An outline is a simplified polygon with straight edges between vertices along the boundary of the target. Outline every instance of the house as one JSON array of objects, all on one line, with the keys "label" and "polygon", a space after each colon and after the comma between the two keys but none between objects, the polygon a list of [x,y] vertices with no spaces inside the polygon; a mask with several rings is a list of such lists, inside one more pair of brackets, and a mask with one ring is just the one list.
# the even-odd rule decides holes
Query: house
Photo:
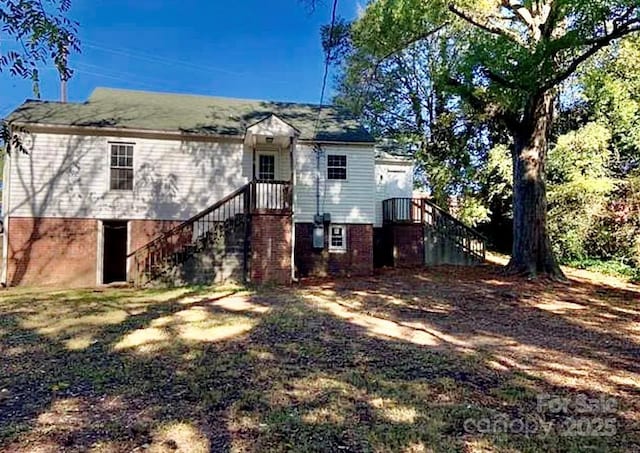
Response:
[{"label": "house", "polygon": [[[207,283],[233,278],[252,281],[285,283],[308,276],[371,274],[374,266],[374,229],[384,238],[385,224],[417,223],[410,204],[398,202],[385,208],[382,200],[412,200],[412,164],[408,159],[378,152],[373,138],[353,117],[333,107],[156,93],[98,88],[85,103],[27,101],[8,117],[11,131],[19,140],[5,163],[3,281],[7,285],[48,284],[86,286],[123,281],[142,283],[158,279],[173,283]],[[412,246],[415,253],[424,253],[424,234]]]}]

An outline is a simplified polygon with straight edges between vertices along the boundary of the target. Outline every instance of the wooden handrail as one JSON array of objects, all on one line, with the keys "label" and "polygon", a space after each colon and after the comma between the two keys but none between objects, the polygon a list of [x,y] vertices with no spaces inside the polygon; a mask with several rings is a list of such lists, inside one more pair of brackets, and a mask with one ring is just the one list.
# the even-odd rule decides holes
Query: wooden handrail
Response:
[{"label": "wooden handrail", "polygon": [[410,223],[426,225],[434,229],[451,240],[465,251],[483,260],[485,259],[485,255],[487,238],[479,232],[464,223],[425,198],[391,198],[383,201],[383,222],[395,224]]},{"label": "wooden handrail", "polygon": [[424,203],[436,209],[441,214],[448,218],[474,235],[480,238],[485,241],[488,239],[481,233],[458,219],[437,205],[433,203],[427,199],[422,199]]},{"label": "wooden handrail", "polygon": [[[384,206],[388,206],[396,200],[401,200],[409,203],[408,206],[422,207],[418,203],[423,203],[437,210],[441,214],[458,225],[469,231],[471,233],[486,241],[487,239],[483,234],[464,223],[437,205],[425,198],[392,198],[383,201],[383,222],[399,222],[422,223],[425,218],[414,218],[410,215],[414,212],[409,208],[410,219],[398,219],[395,210],[391,209],[392,214],[391,219],[387,217],[388,209]],[[424,211],[421,207],[421,214],[424,215]]]},{"label": "wooden handrail", "polygon": [[221,199],[214,204],[180,224],[162,234],[146,244],[127,255],[128,258],[133,256],[138,252],[151,247],[157,242],[159,242],[173,235],[177,232],[184,229],[185,226],[193,225],[196,222],[216,210],[229,201],[241,194],[249,190],[253,186],[257,184],[289,185],[290,181],[276,180],[254,180]]},{"label": "wooden handrail", "polygon": [[127,258],[134,258],[134,268],[131,276],[137,284],[143,275],[152,275],[155,268],[169,260],[176,260],[175,255],[183,256],[186,250],[192,250],[207,242],[218,225],[226,225],[239,215],[244,216],[245,231],[249,216],[258,210],[271,210],[281,212],[290,212],[292,201],[289,181],[254,180],[231,193],[204,210],[145,244],[129,254]]},{"label": "wooden handrail", "polygon": [[223,205],[227,202],[241,194],[247,190],[251,184],[251,182],[233,192],[203,211],[197,214],[180,224],[162,234],[133,252],[127,255],[128,258],[133,256],[139,252],[151,247],[156,243],[162,241],[167,238],[172,236],[177,232],[183,230],[187,226],[192,225],[199,220],[205,217]]}]

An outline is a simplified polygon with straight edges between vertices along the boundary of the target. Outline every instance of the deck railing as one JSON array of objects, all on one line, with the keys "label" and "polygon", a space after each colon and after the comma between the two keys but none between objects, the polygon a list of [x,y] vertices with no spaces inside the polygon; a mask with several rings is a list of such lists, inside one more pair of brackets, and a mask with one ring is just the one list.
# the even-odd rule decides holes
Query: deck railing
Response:
[{"label": "deck railing", "polygon": [[253,194],[252,198],[253,202],[253,210],[264,211],[290,211],[292,203],[291,183],[289,181],[267,180],[256,180],[252,185]]},{"label": "deck railing", "polygon": [[430,228],[441,236],[450,240],[461,249],[479,260],[484,261],[486,256],[486,237],[474,229],[465,224],[427,199],[421,198],[394,198],[383,201],[383,220],[385,224],[422,224]]},{"label": "deck railing", "polygon": [[[132,262],[128,279],[138,286],[143,285],[163,271],[163,266],[176,264],[187,257],[188,253],[206,246],[215,235],[219,235],[229,230],[243,228],[246,235],[249,230],[250,214],[257,212],[290,212],[292,204],[291,183],[287,181],[264,181],[256,180],[240,188],[176,227],[164,233],[128,255]],[[245,267],[248,259],[248,237],[244,240],[245,248]]]}]

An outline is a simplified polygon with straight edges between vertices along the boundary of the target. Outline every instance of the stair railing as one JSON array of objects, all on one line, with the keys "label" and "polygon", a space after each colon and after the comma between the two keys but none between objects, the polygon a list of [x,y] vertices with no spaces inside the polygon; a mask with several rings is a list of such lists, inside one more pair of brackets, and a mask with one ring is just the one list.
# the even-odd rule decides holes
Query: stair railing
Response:
[{"label": "stair railing", "polygon": [[[196,248],[201,244],[206,244],[221,226],[232,225],[238,221],[244,222],[245,234],[248,230],[249,215],[258,211],[279,212],[291,212],[292,202],[291,182],[287,181],[271,181],[255,180],[245,185],[179,225],[157,237],[128,255],[132,262],[130,270],[129,279],[137,286],[143,285],[158,276],[162,271],[162,267],[168,263],[173,264],[190,248]],[[248,245],[245,240],[245,272],[248,259],[247,249]]]},{"label": "stair railing", "polygon": [[440,235],[454,242],[458,247],[478,260],[484,261],[486,257],[486,237],[479,232],[465,224],[435,204],[424,198],[394,198],[383,201],[383,220],[385,224],[422,224],[432,229]]}]

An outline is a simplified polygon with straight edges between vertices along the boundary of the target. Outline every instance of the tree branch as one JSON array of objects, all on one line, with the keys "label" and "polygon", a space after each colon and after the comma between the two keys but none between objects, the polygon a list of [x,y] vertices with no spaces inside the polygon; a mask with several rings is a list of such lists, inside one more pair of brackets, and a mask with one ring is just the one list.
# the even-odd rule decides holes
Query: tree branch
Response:
[{"label": "tree branch", "polygon": [[450,24],[446,22],[435,28],[410,39],[401,44],[378,59],[378,62],[375,64],[374,69],[375,70],[385,61],[396,54],[404,50],[413,44],[428,38],[438,33]]},{"label": "tree branch", "polygon": [[533,34],[539,33],[538,24],[534,18],[531,13],[520,1],[514,0],[502,0],[502,6],[513,12],[524,22]]},{"label": "tree branch", "polygon": [[517,33],[504,27],[502,27],[491,22],[490,18],[485,17],[471,11],[465,11],[453,4],[449,4],[449,10],[456,15],[471,24],[483,30],[496,35],[502,36],[523,47],[526,47],[526,43],[522,39]]},{"label": "tree branch", "polygon": [[640,25],[632,27],[633,24],[640,23],[640,19],[635,19],[628,22],[623,26],[604,36],[590,39],[583,41],[587,45],[592,46],[573,60],[564,71],[562,71],[546,83],[540,88],[541,92],[547,91],[561,83],[572,75],[582,63],[586,61],[600,50],[608,45],[613,41],[628,35],[632,33],[640,31]]},{"label": "tree branch", "polygon": [[514,82],[509,80],[503,76],[493,71],[487,67],[483,67],[482,70],[486,77],[492,81],[506,88],[513,89],[518,89],[523,88]]},{"label": "tree branch", "polygon": [[463,98],[475,111],[485,114],[496,120],[504,123],[507,128],[513,131],[517,130],[519,123],[513,115],[509,115],[508,112],[500,111],[495,104],[493,105],[475,94],[464,84],[458,80],[452,77],[448,77],[447,83],[456,89],[457,94]]}]

